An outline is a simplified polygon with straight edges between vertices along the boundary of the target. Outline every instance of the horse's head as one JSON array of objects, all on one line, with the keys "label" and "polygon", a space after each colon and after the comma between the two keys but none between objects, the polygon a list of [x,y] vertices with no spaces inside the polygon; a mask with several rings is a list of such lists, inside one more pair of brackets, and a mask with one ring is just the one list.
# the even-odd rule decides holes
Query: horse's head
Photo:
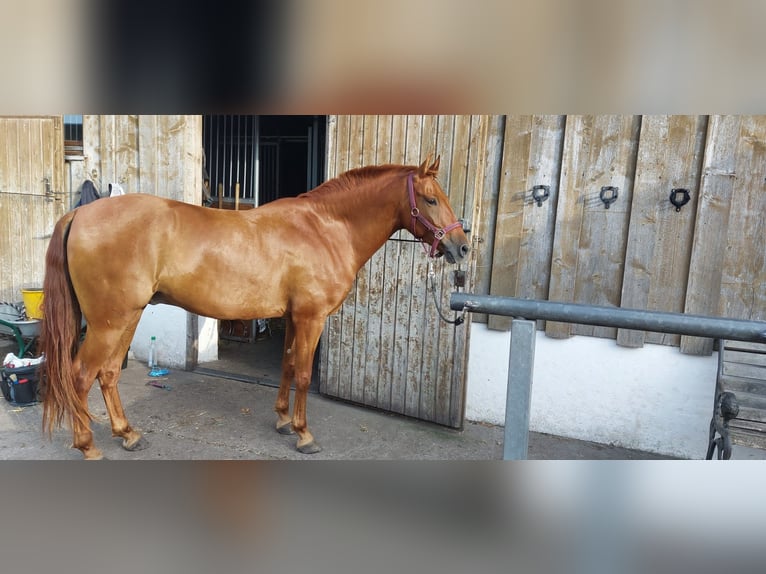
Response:
[{"label": "horse's head", "polygon": [[408,228],[416,238],[431,246],[430,256],[445,256],[450,263],[459,263],[466,260],[470,251],[470,246],[460,222],[456,217],[445,194],[436,178],[441,158],[437,156],[436,160],[429,166],[430,156],[421,164],[415,173],[409,174],[407,183],[410,206],[410,222]]}]

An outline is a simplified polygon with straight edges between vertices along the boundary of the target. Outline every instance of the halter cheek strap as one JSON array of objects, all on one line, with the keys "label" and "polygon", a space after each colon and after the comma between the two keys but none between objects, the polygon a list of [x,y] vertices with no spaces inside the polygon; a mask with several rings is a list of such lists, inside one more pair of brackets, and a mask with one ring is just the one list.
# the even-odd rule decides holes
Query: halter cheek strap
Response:
[{"label": "halter cheek strap", "polygon": [[[442,228],[438,228],[435,226],[422,215],[416,205],[413,180],[413,173],[408,173],[408,187],[409,201],[411,210],[412,222],[412,226],[411,233],[417,238],[415,234],[415,229],[416,221],[418,221],[425,227],[433,233],[434,238],[429,255],[429,257],[434,257],[436,253],[438,245],[445,235],[456,228],[461,227],[461,223],[457,221]],[[423,241],[425,250],[427,249],[425,240]],[[423,240],[423,236],[417,239]]]}]

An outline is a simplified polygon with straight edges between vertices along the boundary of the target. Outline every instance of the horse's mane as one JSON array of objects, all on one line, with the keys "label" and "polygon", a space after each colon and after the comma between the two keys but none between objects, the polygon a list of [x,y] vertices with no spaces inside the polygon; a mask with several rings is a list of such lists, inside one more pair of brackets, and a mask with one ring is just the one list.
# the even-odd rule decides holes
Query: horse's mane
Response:
[{"label": "horse's mane", "polygon": [[358,187],[365,182],[382,176],[388,173],[394,173],[404,175],[410,171],[416,170],[416,167],[390,164],[382,165],[369,166],[353,169],[343,173],[334,178],[323,183],[316,188],[303,194],[298,197],[307,196],[313,196],[331,194],[347,191]]}]

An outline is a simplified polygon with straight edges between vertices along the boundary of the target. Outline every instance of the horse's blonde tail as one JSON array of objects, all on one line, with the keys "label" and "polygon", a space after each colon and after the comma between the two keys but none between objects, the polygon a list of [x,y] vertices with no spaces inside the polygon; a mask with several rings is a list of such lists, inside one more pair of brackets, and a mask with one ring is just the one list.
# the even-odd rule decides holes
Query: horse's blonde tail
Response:
[{"label": "horse's blonde tail", "polygon": [[67,254],[67,239],[75,212],[70,212],[60,219],[56,225],[46,253],[43,307],[43,317],[41,325],[40,348],[45,357],[39,376],[41,394],[43,398],[43,432],[51,433],[54,428],[61,426],[65,416],[74,429],[75,420],[87,425],[92,418],[86,407],[80,400],[76,391],[76,375],[72,363],[78,349],[81,330],[81,311],[69,277]]}]

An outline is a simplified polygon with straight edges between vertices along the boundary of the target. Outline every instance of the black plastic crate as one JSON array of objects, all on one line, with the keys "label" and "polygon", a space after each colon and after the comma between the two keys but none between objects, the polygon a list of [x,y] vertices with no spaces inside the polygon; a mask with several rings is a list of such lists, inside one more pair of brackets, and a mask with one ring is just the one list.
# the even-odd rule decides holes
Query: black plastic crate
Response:
[{"label": "black plastic crate", "polygon": [[5,367],[0,370],[0,388],[5,399],[14,405],[23,406],[34,404],[39,401],[38,392],[38,370],[41,365],[34,365],[32,366],[15,368]]}]

